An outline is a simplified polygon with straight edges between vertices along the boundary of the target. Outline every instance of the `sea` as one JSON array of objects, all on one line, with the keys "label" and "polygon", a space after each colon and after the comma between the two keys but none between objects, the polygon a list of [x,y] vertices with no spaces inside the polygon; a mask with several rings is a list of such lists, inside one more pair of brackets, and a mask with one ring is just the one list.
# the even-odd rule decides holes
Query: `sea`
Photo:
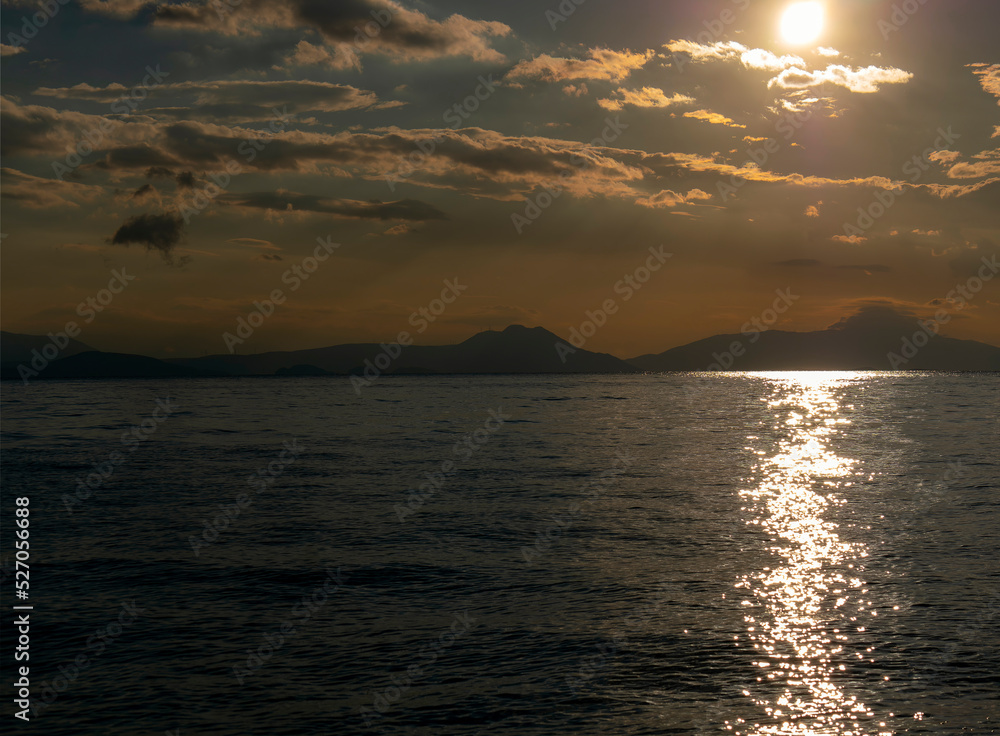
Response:
[{"label": "sea", "polygon": [[[329,735],[501,736],[702,734],[829,736],[1000,734],[1000,375],[966,373],[683,373],[628,376],[384,376],[365,388],[338,377],[10,382],[2,385],[2,550],[4,718],[21,732],[50,736]],[[30,657],[16,663],[12,606],[30,606]],[[16,532],[28,529],[28,587],[14,565]],[[19,707],[15,665],[28,667],[30,709]]]}]

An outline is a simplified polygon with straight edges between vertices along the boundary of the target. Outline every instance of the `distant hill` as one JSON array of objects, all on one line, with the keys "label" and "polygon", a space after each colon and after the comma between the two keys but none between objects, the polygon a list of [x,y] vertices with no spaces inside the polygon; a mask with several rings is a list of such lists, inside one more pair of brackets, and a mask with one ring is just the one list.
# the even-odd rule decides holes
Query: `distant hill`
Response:
[{"label": "distant hill", "polygon": [[[718,335],[657,354],[643,355],[626,362],[608,354],[569,348],[567,342],[545,329],[513,325],[502,331],[483,331],[456,345],[398,347],[375,344],[349,344],[306,350],[240,355],[217,355],[198,358],[161,360],[143,356],[93,351],[74,341],[37,378],[150,378],[273,375],[282,376],[373,375],[376,368],[383,374],[412,375],[457,374],[612,374],[672,371],[895,370],[1000,371],[1000,348],[982,343],[943,337],[916,338],[920,348],[911,344],[920,329],[915,317],[880,307],[869,307],[825,330],[810,332],[767,331],[753,335]],[[18,364],[31,364],[32,351],[48,345],[48,337],[2,333],[5,354],[19,358],[3,362],[0,378],[19,379]],[[892,364],[890,352],[907,361]]]},{"label": "distant hill", "polygon": [[[915,336],[922,332],[915,317],[899,314],[887,308],[873,306],[824,330],[808,332],[767,331],[758,334],[755,343],[752,335],[718,335],[653,355],[645,355],[630,359],[629,363],[644,371],[700,371],[721,369],[743,371],[816,370],[932,370],[955,371],[1000,371],[1000,348],[979,342],[954,339],[937,335],[927,338]],[[898,356],[899,360],[891,360],[890,353]]]},{"label": "distant hill", "polygon": [[312,376],[325,376],[332,375],[328,372],[315,366],[307,365],[297,365],[290,367],[284,367],[277,370],[275,374],[279,376],[293,377]]},{"label": "distant hill", "polygon": [[[88,351],[53,361],[39,372],[39,376],[30,376],[28,380],[49,379],[114,378],[153,378],[206,377],[220,374],[172,364],[150,357],[136,355]],[[17,368],[24,363],[5,362],[0,369],[0,376],[5,380],[21,379]]]},{"label": "distant hill", "polygon": [[307,350],[241,355],[219,355],[188,359],[173,359],[171,363],[197,369],[217,371],[238,375],[267,375],[294,370],[316,369],[338,375],[359,374],[365,370],[367,360],[371,365],[388,364],[382,372],[404,374],[503,374],[562,373],[636,373],[637,369],[614,356],[582,350],[566,354],[565,364],[556,349],[556,344],[565,345],[565,341],[542,327],[529,328],[514,324],[501,332],[491,331],[482,332],[456,345],[403,347],[396,357],[391,356],[378,344],[350,344]]},{"label": "distant hill", "polygon": [[[40,354],[46,346],[52,344],[52,339],[47,336],[40,336],[0,331],[0,363],[29,363],[34,356],[33,351],[37,350]],[[63,358],[80,353],[94,350],[95,349],[74,339],[67,338],[68,342],[65,348],[59,349],[56,357]]]}]

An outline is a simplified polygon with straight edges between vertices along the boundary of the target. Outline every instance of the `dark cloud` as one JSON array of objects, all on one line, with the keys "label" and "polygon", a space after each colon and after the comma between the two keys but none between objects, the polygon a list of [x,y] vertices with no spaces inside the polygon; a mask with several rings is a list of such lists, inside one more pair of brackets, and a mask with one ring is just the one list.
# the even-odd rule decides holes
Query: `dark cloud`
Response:
[{"label": "dark cloud", "polygon": [[838,266],[839,269],[848,270],[857,270],[869,273],[887,273],[893,270],[888,266],[879,264],[867,265],[855,265],[844,265]]},{"label": "dark cloud", "polygon": [[[200,119],[212,121],[249,122],[275,119],[278,111],[286,115],[308,112],[334,112],[371,107],[379,101],[375,93],[351,86],[305,80],[208,80],[196,82],[165,83],[150,88],[145,97],[169,101],[172,106],[144,108],[144,114],[155,117],[164,117],[187,120]],[[39,87],[32,94],[64,100],[83,100],[108,104],[120,99],[128,90],[118,83],[98,87],[82,83],[71,87]]]},{"label": "dark cloud", "polygon": [[90,165],[96,168],[105,170],[134,169],[159,170],[178,165],[180,161],[158,147],[147,144],[137,144],[124,146],[110,149],[103,159]]},{"label": "dark cloud", "polygon": [[182,238],[183,232],[183,221],[180,216],[169,213],[156,214],[145,213],[128,218],[119,228],[109,241],[112,245],[125,245],[138,244],[146,246],[150,250],[157,250],[167,263],[174,264],[174,250]]},{"label": "dark cloud", "polygon": [[159,166],[155,166],[147,169],[144,176],[149,179],[160,178],[172,178],[175,176],[175,172],[165,167]]},{"label": "dark cloud", "polygon": [[889,300],[872,300],[870,303],[860,306],[855,314],[843,318],[828,329],[835,330],[848,330],[881,334],[903,334],[908,330],[912,331],[915,322],[918,318],[917,314]]},{"label": "dark cloud", "polygon": [[236,206],[285,212],[302,211],[329,214],[339,217],[360,219],[419,221],[447,219],[445,214],[430,204],[417,200],[408,199],[391,202],[382,202],[378,200],[365,201],[323,198],[317,196],[279,190],[275,192],[261,192],[242,194],[226,194],[219,197],[219,201]]},{"label": "dark cloud", "polygon": [[32,209],[58,209],[79,208],[81,202],[90,201],[102,194],[99,188],[78,183],[38,177],[4,166],[0,171],[0,195],[5,199],[17,202],[24,207]]},{"label": "dark cloud", "polygon": [[76,146],[83,131],[97,129],[102,118],[77,112],[60,111],[47,107],[32,105],[22,105],[10,98],[4,96],[0,108],[0,128],[3,132],[0,142],[0,155],[6,156],[24,154],[49,154],[61,152],[64,157],[67,150]]},{"label": "dark cloud", "polygon": [[178,190],[183,190],[192,189],[198,183],[192,171],[186,171],[176,172],[168,168],[161,166],[154,166],[147,169],[144,176],[149,179],[174,179]]},{"label": "dark cloud", "polygon": [[777,265],[789,267],[816,267],[822,265],[821,261],[813,259],[792,259],[780,262]]},{"label": "dark cloud", "polygon": [[[475,20],[456,14],[438,22],[420,11],[410,9],[390,0],[246,0],[226,12],[219,12],[219,4],[208,0],[192,0],[181,4],[157,3],[153,17],[156,25],[237,35],[279,28],[316,31],[330,47],[335,67],[360,66],[360,56],[370,53],[383,54],[401,60],[427,60],[451,56],[466,56],[478,61],[502,62],[505,57],[491,46],[492,39],[509,35],[511,29],[503,23]],[[357,42],[359,29],[372,29]]]},{"label": "dark cloud", "polygon": [[158,191],[150,184],[145,184],[140,187],[131,195],[131,199],[141,199],[147,195],[151,195],[156,193]]}]

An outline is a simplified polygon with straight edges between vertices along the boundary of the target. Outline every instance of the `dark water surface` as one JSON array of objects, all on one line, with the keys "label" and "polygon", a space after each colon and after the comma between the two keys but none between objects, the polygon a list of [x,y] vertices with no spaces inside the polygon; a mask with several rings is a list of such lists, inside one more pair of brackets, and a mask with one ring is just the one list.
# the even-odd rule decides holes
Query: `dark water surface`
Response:
[{"label": "dark water surface", "polygon": [[[384,377],[360,397],[340,378],[12,383],[3,385],[3,601],[12,604],[13,498],[31,497],[32,695],[49,699],[29,729],[48,736],[104,734],[434,734],[515,736],[553,734],[713,734],[831,736],[1000,733],[1000,383],[996,374],[805,374],[607,377]],[[3,627],[4,672],[13,646],[11,626]]]}]

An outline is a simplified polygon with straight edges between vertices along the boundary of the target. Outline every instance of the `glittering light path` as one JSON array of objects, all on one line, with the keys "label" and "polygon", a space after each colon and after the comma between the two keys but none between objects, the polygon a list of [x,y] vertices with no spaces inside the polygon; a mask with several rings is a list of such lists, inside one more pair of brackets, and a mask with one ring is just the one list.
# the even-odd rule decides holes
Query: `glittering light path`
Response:
[{"label": "glittering light path", "polygon": [[848,425],[834,394],[837,383],[856,379],[852,375],[808,373],[766,376],[773,389],[769,403],[775,425],[763,431],[778,438],[776,446],[753,434],[750,439],[758,456],[756,486],[742,492],[749,525],[756,525],[769,539],[777,564],[745,574],[737,583],[747,631],[739,645],[753,645],[756,656],[744,693],[762,710],[759,720],[726,722],[728,731],[745,736],[792,734],[800,736],[891,736],[892,732],[874,720],[874,713],[851,692],[850,660],[844,649],[851,635],[864,630],[861,619],[878,613],[870,609],[858,563],[869,554],[861,544],[844,542],[838,534],[838,525],[826,519],[831,509],[844,502],[836,493],[850,484],[856,461],[838,456],[828,448],[831,439]]}]

